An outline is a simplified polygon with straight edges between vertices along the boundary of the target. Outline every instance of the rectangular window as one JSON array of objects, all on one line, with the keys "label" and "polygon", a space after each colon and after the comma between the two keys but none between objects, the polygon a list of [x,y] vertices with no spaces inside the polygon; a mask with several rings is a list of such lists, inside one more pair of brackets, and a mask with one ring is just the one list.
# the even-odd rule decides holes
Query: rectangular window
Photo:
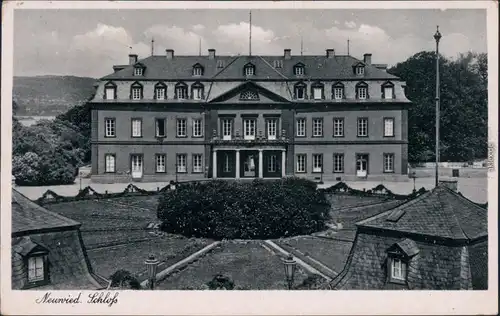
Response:
[{"label": "rectangular window", "polygon": [[201,76],[202,74],[202,68],[200,67],[197,67],[193,68],[193,75],[196,76]]},{"label": "rectangular window", "polygon": [[132,88],[132,99],[135,100],[140,100],[141,98],[141,88]]},{"label": "rectangular window", "polygon": [[200,154],[193,154],[193,172],[196,173],[201,173],[203,172],[202,159],[202,155]]},{"label": "rectangular window", "polygon": [[317,119],[313,119],[313,137],[322,137],[323,135],[323,119],[319,118],[315,118]]},{"label": "rectangular window", "polygon": [[106,88],[105,97],[108,101],[109,100],[115,99],[115,88]]},{"label": "rectangular window", "polygon": [[41,281],[45,279],[44,262],[44,257],[40,256],[36,256],[38,257],[30,257],[28,260],[28,281],[31,282]]},{"label": "rectangular window", "polygon": [[338,88],[334,88],[334,98],[335,100],[339,100],[343,99],[343,88],[339,88],[341,87]]},{"label": "rectangular window", "polygon": [[268,119],[267,122],[267,138],[270,140],[276,140],[277,138],[277,119]]},{"label": "rectangular window", "polygon": [[165,98],[165,88],[156,88],[156,99],[159,100],[164,100]]},{"label": "rectangular window", "polygon": [[367,88],[365,87],[359,87],[358,90],[358,99],[366,99],[367,97]]},{"label": "rectangular window", "polygon": [[159,173],[165,173],[166,171],[166,155],[164,154],[157,154],[156,157],[156,172]]},{"label": "rectangular window", "polygon": [[274,63],[274,67],[277,68],[282,68],[283,65],[282,60],[275,60]]},{"label": "rectangular window", "polygon": [[176,93],[177,99],[187,99],[187,89],[184,87],[177,87],[176,89]]},{"label": "rectangular window", "polygon": [[196,100],[201,100],[202,98],[202,90],[203,92],[202,88],[193,88],[192,92],[193,94],[193,99]]},{"label": "rectangular window", "polygon": [[222,130],[222,136],[223,140],[231,140],[232,134],[232,120],[230,119],[223,119],[221,120]]},{"label": "rectangular window", "polygon": [[116,172],[115,165],[116,167],[116,161],[115,163],[116,158],[114,154],[106,154],[105,157],[105,172],[108,173],[112,173]]},{"label": "rectangular window", "polygon": [[176,169],[178,173],[186,173],[187,171],[187,155],[185,154],[178,154],[177,157],[176,165]]},{"label": "rectangular window", "polygon": [[304,100],[305,98],[305,87],[296,87],[295,89],[295,93],[296,99],[300,100]]},{"label": "rectangular window", "polygon": [[113,118],[109,118],[105,119],[105,137],[116,137],[116,120]]},{"label": "rectangular window", "polygon": [[142,137],[142,120],[140,119],[132,119],[132,137]]},{"label": "rectangular window", "polygon": [[193,119],[193,137],[202,137],[202,120],[200,119]]},{"label": "rectangular window", "polygon": [[276,172],[277,170],[277,156],[275,155],[270,155],[268,161],[268,172]]},{"label": "rectangular window", "polygon": [[222,60],[218,60],[217,63],[217,68],[224,68],[224,61]]},{"label": "rectangular window", "polygon": [[245,75],[248,76],[254,75],[254,68],[252,67],[246,67],[245,70]]},{"label": "rectangular window", "polygon": [[232,171],[232,160],[230,155],[226,153],[225,152],[224,157],[223,172],[227,173]]},{"label": "rectangular window", "polygon": [[357,125],[358,137],[367,137],[368,135],[368,119],[366,118],[358,118]]},{"label": "rectangular window", "polygon": [[142,76],[143,74],[143,69],[141,68],[135,68],[134,71],[134,75],[137,76]]},{"label": "rectangular window", "polygon": [[334,129],[333,134],[334,137],[343,137],[344,135],[344,119],[342,118],[334,118],[333,121],[333,125]]},{"label": "rectangular window", "polygon": [[304,73],[304,68],[302,67],[295,67],[295,74],[298,75],[303,75]]},{"label": "rectangular window", "polygon": [[166,137],[166,119],[162,118],[160,119],[156,119],[155,121],[156,133],[156,137]]},{"label": "rectangular window", "polygon": [[357,75],[363,75],[364,73],[364,67],[357,67],[356,70]]},{"label": "rectangular window", "polygon": [[318,88],[313,88],[313,96],[315,100],[321,100],[322,98],[322,88],[316,87]]},{"label": "rectangular window", "polygon": [[344,171],[344,155],[342,154],[334,154],[333,157],[333,164],[334,162],[333,169],[334,173],[343,173]]},{"label": "rectangular window", "polygon": [[384,90],[384,98],[387,99],[393,99],[393,87],[385,87]]},{"label": "rectangular window", "polygon": [[400,280],[406,280],[406,262],[405,264],[402,260],[395,258],[394,257],[391,261],[391,276],[393,279]]},{"label": "rectangular window", "polygon": [[321,154],[313,154],[312,159],[313,157],[313,168],[312,172],[319,173],[317,172],[322,172],[323,160],[323,155]]},{"label": "rectangular window", "polygon": [[254,119],[244,119],[244,139],[249,140],[253,140],[255,139],[256,129],[256,120]]},{"label": "rectangular window", "polygon": [[297,129],[296,136],[301,137],[305,137],[306,135],[306,119],[304,118],[300,118],[298,119],[297,120]]},{"label": "rectangular window", "polygon": [[298,154],[297,157],[297,161],[296,172],[303,173],[307,172],[306,171],[306,162],[307,158],[306,154]]},{"label": "rectangular window", "polygon": [[384,136],[387,137],[393,137],[394,135],[394,119],[392,118],[384,118]]},{"label": "rectangular window", "polygon": [[177,119],[177,124],[176,128],[177,132],[177,137],[187,137],[187,120],[185,119]]},{"label": "rectangular window", "polygon": [[394,172],[394,154],[384,154],[384,172]]}]

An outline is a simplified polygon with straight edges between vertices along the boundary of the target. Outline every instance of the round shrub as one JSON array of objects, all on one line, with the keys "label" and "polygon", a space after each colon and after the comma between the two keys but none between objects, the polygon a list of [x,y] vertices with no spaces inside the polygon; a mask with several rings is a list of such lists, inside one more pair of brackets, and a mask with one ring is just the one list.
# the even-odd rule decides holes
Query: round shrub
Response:
[{"label": "round shrub", "polygon": [[162,230],[187,236],[205,237],[217,239],[260,239],[285,237],[311,233],[324,229],[325,222],[328,218],[330,205],[322,191],[317,189],[314,182],[297,178],[289,178],[281,180],[269,181],[256,180],[252,182],[215,180],[211,181],[182,184],[174,190],[165,192],[160,196],[157,214],[162,223]]}]

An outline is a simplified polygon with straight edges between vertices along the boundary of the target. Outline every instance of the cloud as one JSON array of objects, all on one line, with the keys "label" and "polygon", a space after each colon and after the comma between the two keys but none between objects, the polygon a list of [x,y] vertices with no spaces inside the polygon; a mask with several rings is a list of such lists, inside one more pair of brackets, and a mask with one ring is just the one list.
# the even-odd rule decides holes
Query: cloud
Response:
[{"label": "cloud", "polygon": [[200,24],[195,24],[197,25],[192,26],[193,31],[198,32],[200,32],[204,30],[205,28],[205,26]]},{"label": "cloud", "polygon": [[356,23],[353,21],[346,21],[345,24],[346,27],[349,28],[354,28],[356,27]]},{"label": "cloud", "polygon": [[198,55],[199,50],[199,45],[201,40],[202,51],[206,51],[209,47],[208,42],[205,37],[196,32],[191,31],[177,26],[159,25],[153,25],[144,32],[145,37],[154,37],[156,46],[155,48],[156,54],[164,54],[165,49],[174,49],[176,54]]},{"label": "cloud", "polygon": [[[241,22],[238,24],[231,24],[219,25],[213,33],[218,44],[218,47],[221,47],[224,53],[240,53],[244,54],[248,52],[249,34],[249,23],[245,22]],[[259,54],[270,54],[281,53],[282,49],[280,45],[276,43],[276,41],[285,39],[286,35],[280,38],[275,35],[274,30],[266,29],[256,25],[252,25],[252,53]]]}]

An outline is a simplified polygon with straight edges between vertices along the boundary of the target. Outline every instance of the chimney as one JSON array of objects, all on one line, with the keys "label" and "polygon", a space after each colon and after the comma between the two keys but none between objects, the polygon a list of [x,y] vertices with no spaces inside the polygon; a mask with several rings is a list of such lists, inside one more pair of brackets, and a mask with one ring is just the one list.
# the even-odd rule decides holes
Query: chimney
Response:
[{"label": "chimney", "polygon": [[138,55],[134,54],[129,54],[129,65],[135,65],[133,64],[137,63]]},{"label": "chimney", "polygon": [[115,65],[114,64],[113,69],[115,73],[125,68],[125,66],[119,65]]},{"label": "chimney", "polygon": [[371,53],[367,53],[365,54],[364,55],[364,63],[368,65],[371,65],[372,54]]},{"label": "chimney", "polygon": [[287,59],[291,59],[291,49],[284,49],[284,59],[289,60]]},{"label": "chimney", "polygon": [[167,59],[172,59],[174,56],[174,50],[172,49],[166,49],[166,55]]},{"label": "chimney", "polygon": [[386,72],[387,70],[387,64],[373,64],[376,68],[382,70]]},{"label": "chimney", "polygon": [[326,49],[326,54],[327,58],[333,58],[335,56],[335,52],[334,49]]},{"label": "chimney", "polygon": [[458,189],[457,180],[450,179],[448,180],[442,179],[444,180],[439,180],[439,185],[442,186],[446,187],[450,189],[455,192],[458,192]]},{"label": "chimney", "polygon": [[209,59],[214,59],[215,57],[216,50],[214,49],[208,49]]}]

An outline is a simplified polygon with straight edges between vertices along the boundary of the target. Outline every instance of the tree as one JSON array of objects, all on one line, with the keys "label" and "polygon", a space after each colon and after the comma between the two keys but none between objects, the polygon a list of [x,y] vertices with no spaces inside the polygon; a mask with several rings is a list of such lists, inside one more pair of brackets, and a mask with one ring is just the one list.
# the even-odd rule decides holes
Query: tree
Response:
[{"label": "tree", "polygon": [[[469,52],[460,56],[455,60],[450,60],[440,55],[440,107],[440,155],[441,161],[469,161],[473,159],[486,157],[487,147],[487,55]],[[431,161],[435,159],[435,87],[436,77],[434,52],[420,52],[387,71],[405,80],[407,84],[406,95],[413,103],[409,110],[408,120],[409,130],[409,161],[414,162]]]}]

